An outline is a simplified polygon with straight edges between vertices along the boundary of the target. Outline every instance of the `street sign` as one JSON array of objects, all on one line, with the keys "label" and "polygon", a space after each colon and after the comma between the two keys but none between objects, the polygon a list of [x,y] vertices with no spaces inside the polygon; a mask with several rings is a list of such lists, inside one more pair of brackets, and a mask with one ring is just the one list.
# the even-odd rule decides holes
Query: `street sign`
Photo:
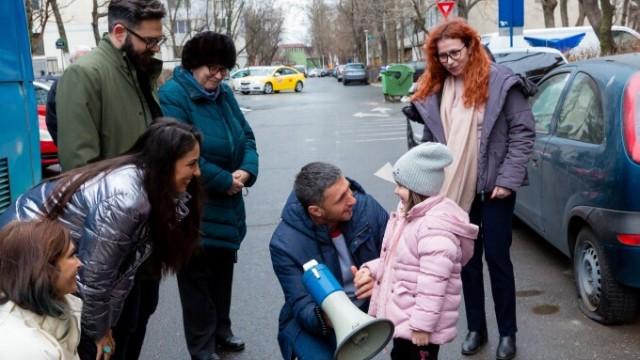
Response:
[{"label": "street sign", "polygon": [[454,8],[456,2],[452,1],[441,1],[436,3],[440,12],[446,20],[451,13]]},{"label": "street sign", "polygon": [[499,28],[503,28],[524,27],[524,0],[499,0],[499,6],[498,4],[499,12]]},{"label": "street sign", "polygon": [[55,42],[55,44],[57,49],[63,49],[65,45],[65,43],[64,39],[60,38]]}]

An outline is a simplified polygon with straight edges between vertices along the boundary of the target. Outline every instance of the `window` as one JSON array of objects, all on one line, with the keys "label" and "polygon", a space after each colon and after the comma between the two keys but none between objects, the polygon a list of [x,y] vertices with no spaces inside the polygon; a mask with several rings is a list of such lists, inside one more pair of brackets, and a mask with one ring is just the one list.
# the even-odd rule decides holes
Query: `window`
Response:
[{"label": "window", "polygon": [[176,25],[176,33],[185,34],[186,34],[190,32],[189,25],[189,20],[176,20],[175,27]]},{"label": "window", "polygon": [[35,96],[37,105],[46,105],[48,95],[48,91],[45,89],[37,87],[34,87],[35,92]]},{"label": "window", "polygon": [[532,111],[535,121],[536,132],[544,134],[550,133],[552,118],[561,94],[569,75],[568,73],[563,73],[552,76],[539,85],[539,89],[535,96],[531,99],[532,105]]},{"label": "window", "polygon": [[572,83],[563,105],[556,132],[557,136],[587,143],[598,144],[602,143],[604,136],[604,122],[601,102],[598,89],[596,83],[587,75],[583,73],[578,73]]},{"label": "window", "polygon": [[279,71],[281,75],[291,75],[295,74],[295,71],[292,70],[287,68],[281,68]]},{"label": "window", "polygon": [[629,33],[622,31],[612,31],[612,35],[615,43],[617,47],[621,50],[632,50],[640,47],[640,39]]}]

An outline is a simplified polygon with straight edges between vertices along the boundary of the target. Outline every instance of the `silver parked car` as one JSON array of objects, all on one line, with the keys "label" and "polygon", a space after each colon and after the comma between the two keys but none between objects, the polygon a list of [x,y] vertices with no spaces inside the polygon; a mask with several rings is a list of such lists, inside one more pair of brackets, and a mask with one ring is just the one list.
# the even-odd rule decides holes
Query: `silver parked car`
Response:
[{"label": "silver parked car", "polygon": [[359,82],[364,84],[368,84],[366,69],[365,65],[361,63],[352,63],[345,66],[343,73],[343,85],[347,86],[346,85],[353,82]]}]

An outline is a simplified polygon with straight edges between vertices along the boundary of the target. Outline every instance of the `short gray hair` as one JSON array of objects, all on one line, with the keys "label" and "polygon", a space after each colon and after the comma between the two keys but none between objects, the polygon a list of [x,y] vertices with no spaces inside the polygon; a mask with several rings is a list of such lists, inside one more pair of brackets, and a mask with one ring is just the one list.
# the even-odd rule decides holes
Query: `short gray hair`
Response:
[{"label": "short gray hair", "polygon": [[342,171],[334,165],[322,162],[313,162],[304,166],[297,175],[294,184],[294,191],[297,198],[305,210],[312,205],[319,205],[324,199],[324,194],[325,190],[335,184],[342,176]]}]

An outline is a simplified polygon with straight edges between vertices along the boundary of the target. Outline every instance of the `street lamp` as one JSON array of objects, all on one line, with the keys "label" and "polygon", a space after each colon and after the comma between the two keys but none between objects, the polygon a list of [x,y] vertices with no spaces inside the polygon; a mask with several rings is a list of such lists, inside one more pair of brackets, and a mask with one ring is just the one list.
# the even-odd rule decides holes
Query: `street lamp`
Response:
[{"label": "street lamp", "polygon": [[369,57],[368,40],[368,30],[366,29],[364,30],[365,38],[365,44],[366,58],[365,63],[367,68],[369,65]]}]

